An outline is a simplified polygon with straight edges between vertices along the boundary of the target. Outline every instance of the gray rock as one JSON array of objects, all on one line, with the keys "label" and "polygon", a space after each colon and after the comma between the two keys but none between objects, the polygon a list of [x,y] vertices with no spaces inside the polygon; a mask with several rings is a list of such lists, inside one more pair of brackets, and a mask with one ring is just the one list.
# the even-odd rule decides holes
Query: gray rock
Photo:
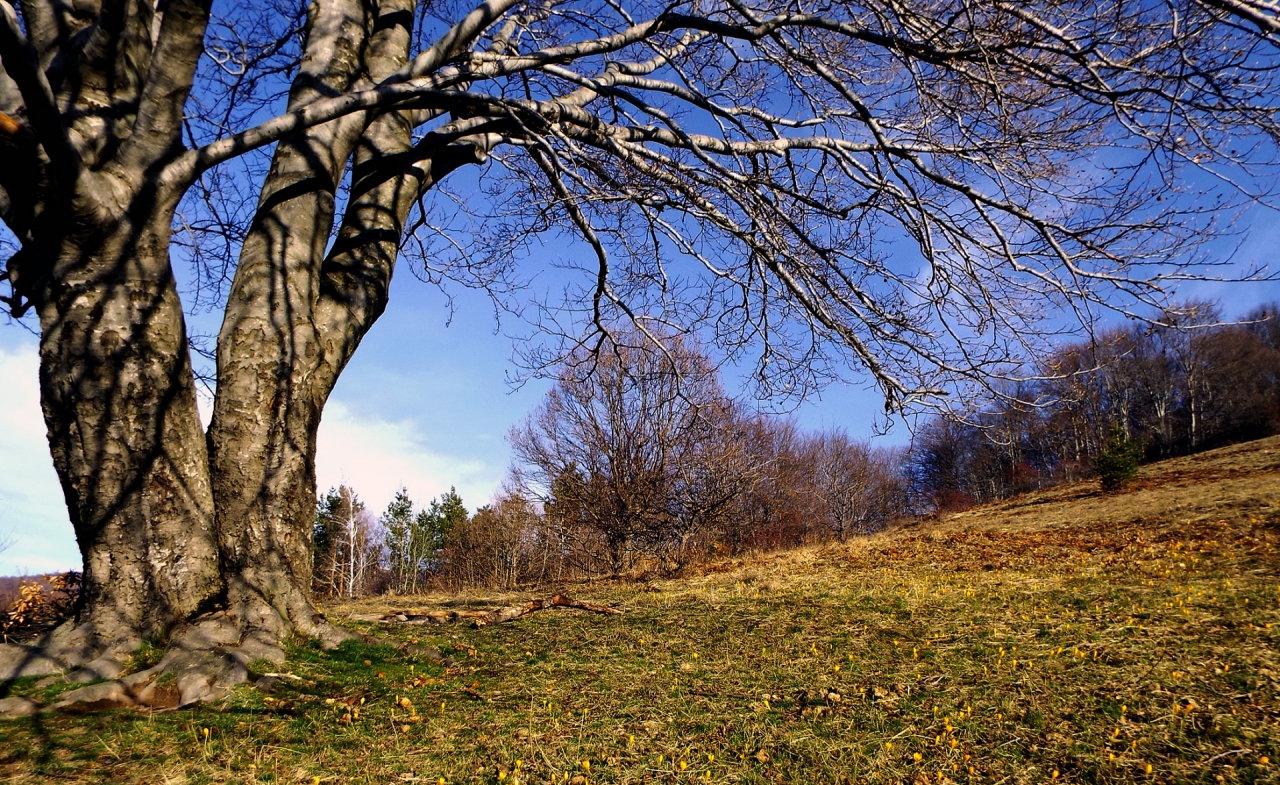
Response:
[{"label": "gray rock", "polygon": [[16,696],[0,699],[0,718],[13,718],[34,715],[40,708],[39,704],[28,698]]}]

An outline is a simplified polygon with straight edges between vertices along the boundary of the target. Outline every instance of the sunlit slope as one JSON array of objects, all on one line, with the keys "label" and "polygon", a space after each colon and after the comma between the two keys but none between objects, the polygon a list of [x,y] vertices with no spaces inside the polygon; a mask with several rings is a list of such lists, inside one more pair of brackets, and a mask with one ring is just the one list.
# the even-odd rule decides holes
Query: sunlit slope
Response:
[{"label": "sunlit slope", "polygon": [[945,528],[989,527],[1007,531],[1032,531],[1060,526],[1103,525],[1140,522],[1148,528],[1225,519],[1245,521],[1251,517],[1279,514],[1275,505],[1280,501],[1280,437],[1273,437],[1196,455],[1174,459],[1142,467],[1137,478],[1121,494],[1101,495],[1094,480],[1027,494],[1004,502],[948,516],[944,522]]},{"label": "sunlit slope", "polygon": [[[530,588],[518,593],[383,598],[327,608],[335,619],[383,610],[504,604],[564,590],[579,599],[616,604],[622,616],[551,609],[494,627],[352,623],[380,642],[325,653],[300,645],[270,695],[245,687],[225,706],[153,715],[124,714],[0,724],[0,772],[20,781],[71,780],[236,782],[376,782],[763,783],[1274,782],[1280,753],[1279,638],[1280,440],[1273,439],[1145,468],[1130,492],[1102,498],[1091,483],[1064,487],[852,542],[713,565],[685,579]],[[427,645],[452,659],[433,663]]]}]

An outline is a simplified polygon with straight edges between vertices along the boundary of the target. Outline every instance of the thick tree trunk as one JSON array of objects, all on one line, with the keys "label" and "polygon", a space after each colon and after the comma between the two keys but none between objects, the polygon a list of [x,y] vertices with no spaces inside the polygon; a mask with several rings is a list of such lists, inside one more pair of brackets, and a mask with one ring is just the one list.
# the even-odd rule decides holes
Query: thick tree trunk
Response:
[{"label": "thick tree trunk", "polygon": [[220,591],[204,439],[198,416],[183,315],[169,265],[167,230],[131,232],[127,223],[88,252],[69,245],[60,262],[59,284],[37,305],[42,328],[40,381],[42,405],[54,461],[83,558],[83,585],[76,625],[56,632],[53,648],[65,665],[77,666],[104,655],[116,660],[147,637],[160,636],[210,602]]},{"label": "thick tree trunk", "polygon": [[[332,216],[332,177],[317,191],[276,199],[291,185],[304,190],[313,176],[308,151],[281,145],[271,174],[278,188],[267,193],[238,267],[218,345],[218,388],[208,438],[223,569],[232,608],[255,627],[277,630],[281,636],[296,631],[318,635],[325,627],[309,599],[312,581],[312,527],[315,515],[315,441],[326,390],[316,391],[312,376],[321,352],[313,312],[318,289],[317,274]],[[298,147],[321,147],[303,139]]]},{"label": "thick tree trunk", "polygon": [[[80,616],[37,650],[41,669],[82,666],[88,676],[117,676],[126,652],[150,636],[170,636],[171,650],[156,668],[66,695],[66,699],[121,705],[210,699],[244,677],[250,659],[283,657],[282,639],[297,632],[334,643],[350,635],[325,622],[311,601],[316,436],[324,403],[359,342],[383,309],[405,219],[417,196],[434,181],[432,157],[441,157],[440,173],[476,159],[473,147],[412,152],[409,115],[350,115],[280,142],[231,288],[218,346],[218,385],[210,431],[201,433],[182,311],[168,258],[169,223],[182,186],[150,180],[176,146],[181,107],[199,49],[198,37],[187,36],[167,51],[163,34],[156,51],[183,62],[183,69],[151,68],[129,140],[90,151],[117,154],[93,175],[82,176],[87,144],[104,128],[93,119],[70,129],[74,150],[64,161],[73,196],[57,212],[75,216],[68,238],[52,242],[34,229],[9,271],[22,276],[42,319],[42,397],[53,453],[84,558],[85,585]],[[377,21],[361,0],[317,0],[309,8],[306,53],[291,93],[290,109],[384,78],[407,63],[413,1],[381,2]],[[338,181],[354,159],[353,194],[336,244],[327,253]],[[208,9],[177,0],[165,10],[164,26],[183,14],[198,17]],[[177,699],[154,685],[160,673],[177,674]],[[36,265],[33,250],[60,247],[51,266]],[[11,226],[17,215],[5,189],[2,209]],[[130,91],[142,84],[140,74],[131,73]]]},{"label": "thick tree trunk", "polygon": [[[320,298],[320,271],[333,222],[335,191],[364,122],[358,117],[323,125],[282,141],[276,149],[251,230],[244,243],[218,342],[218,387],[208,439],[223,570],[230,610],[253,628],[278,636],[299,632],[328,639],[340,635],[315,609],[311,599],[316,483],[314,473],[315,443],[322,407],[333,384],[316,385],[317,368],[325,362],[315,310]],[[363,4],[349,0],[314,5],[308,20],[306,55],[290,94],[290,110],[344,90],[360,78],[369,24]]]},{"label": "thick tree trunk", "polygon": [[218,599],[220,593],[212,495],[181,306],[169,259],[170,221],[185,184],[169,180],[163,165],[177,148],[185,101],[200,54],[209,9],[206,0],[175,0],[158,11],[152,3],[125,3],[96,18],[101,6],[24,3],[25,39],[7,10],[3,39],[6,77],[0,95],[7,111],[20,102],[25,120],[0,148],[4,192],[0,212],[23,246],[6,265],[16,308],[33,305],[41,322],[41,401],[54,461],[83,558],[84,580],[76,617],[33,648],[2,647],[0,669],[4,675],[88,665],[90,675],[115,676],[128,652],[146,638],[164,636]]},{"label": "thick tree trunk", "polygon": [[[404,112],[327,124],[282,143],[277,149],[251,233],[245,242],[218,343],[219,385],[209,437],[214,499],[230,608],[257,628],[285,633],[295,631],[329,640],[342,635],[317,614],[311,600],[316,437],[324,404],[361,340],[384,309],[405,220],[417,197],[445,173],[476,159],[475,148],[425,150],[412,156],[412,119]],[[337,3],[309,29],[308,66],[324,76],[329,90],[338,88],[343,78],[379,81],[404,66],[408,59],[413,0],[389,0],[380,4],[362,75],[349,72],[348,54],[360,46],[359,5]],[[348,159],[353,161],[352,195],[334,245],[325,253],[334,218],[334,192]],[[301,106],[323,92],[305,72],[296,80],[290,103]]]}]

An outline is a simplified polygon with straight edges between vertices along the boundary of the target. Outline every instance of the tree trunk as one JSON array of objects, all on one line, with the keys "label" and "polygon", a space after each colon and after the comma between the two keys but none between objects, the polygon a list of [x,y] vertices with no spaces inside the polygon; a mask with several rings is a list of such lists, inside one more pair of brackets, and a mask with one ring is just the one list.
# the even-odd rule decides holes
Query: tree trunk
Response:
[{"label": "tree trunk", "polygon": [[183,315],[169,265],[167,221],[160,231],[141,230],[136,238],[126,224],[88,252],[69,245],[59,263],[61,284],[37,305],[42,328],[40,381],[42,406],[54,461],[83,558],[83,585],[76,626],[59,631],[57,648],[64,663],[75,667],[104,654],[118,658],[146,638],[163,634],[219,594],[211,496],[202,429],[198,416]]},{"label": "tree trunk", "polygon": [[15,311],[33,305],[40,319],[41,401],[53,458],[83,558],[83,586],[75,619],[56,630],[34,650],[5,647],[0,666],[5,675],[90,664],[96,675],[115,676],[126,654],[145,638],[164,635],[217,598],[219,591],[211,493],[182,311],[169,260],[170,221],[184,185],[164,174],[164,164],[178,148],[185,103],[202,47],[209,6],[202,0],[174,0],[158,12],[152,3],[125,4],[95,21],[96,4],[23,3],[24,39],[9,8],[0,35],[6,52],[0,99],[6,113],[22,104],[23,123],[16,122],[0,148],[1,215],[23,246],[6,264]]},{"label": "tree trunk", "polygon": [[280,144],[255,226],[244,244],[218,343],[218,386],[208,439],[223,572],[228,585],[228,600],[237,615],[254,625],[285,636],[295,630],[315,635],[325,626],[312,605],[312,525],[315,513],[314,443],[327,390],[316,390],[313,372],[322,355],[313,314],[318,292],[318,271],[332,219],[334,187],[339,172],[333,172],[317,189],[281,198],[291,186],[299,190],[316,187],[308,153],[317,152],[323,142],[305,139]]},{"label": "tree trunk", "polygon": [[[208,438],[224,574],[231,608],[255,627],[283,635],[295,631],[331,640],[344,635],[325,622],[312,605],[312,527],[315,511],[315,442],[324,403],[358,343],[383,309],[399,233],[394,234],[390,258],[373,270],[375,281],[370,293],[359,264],[339,265],[335,275],[326,247],[334,223],[334,192],[357,143],[367,138],[366,117],[358,116],[326,124],[282,142],[277,148],[251,231],[244,244],[218,343],[218,390]],[[290,109],[301,107],[330,91],[344,91],[364,75],[358,71],[363,61],[374,80],[390,74],[407,61],[410,31],[402,18],[412,3],[386,2],[379,8],[381,19],[391,19],[366,43],[370,23],[360,2],[327,3],[308,20],[307,58],[291,92]],[[359,213],[360,193],[354,190],[336,250]],[[343,253],[362,260],[366,245],[348,239]],[[409,128],[403,124],[401,149],[407,148]],[[367,157],[382,152],[376,148],[361,152]],[[368,301],[353,310],[350,300]]]},{"label": "tree trunk", "polygon": [[[95,163],[79,148],[66,158],[62,210],[47,207],[52,197],[42,191],[43,209],[76,222],[40,238],[34,228],[9,266],[10,280],[34,302],[42,320],[42,399],[53,453],[86,565],[81,615],[34,654],[44,670],[101,661],[93,675],[118,676],[124,654],[147,637],[172,634],[173,646],[158,667],[66,699],[97,700],[98,693],[136,697],[160,672],[177,673],[182,703],[214,697],[244,676],[249,659],[284,656],[279,643],[296,632],[332,643],[351,636],[327,623],[311,603],[315,439],[325,401],[360,340],[383,310],[405,218],[418,196],[444,173],[478,158],[474,146],[413,151],[407,114],[351,115],[280,141],[233,282],[218,345],[218,386],[209,433],[201,434],[183,316],[168,256],[170,222],[182,185],[159,181],[168,154],[179,150],[177,132],[208,9],[196,0],[174,0],[161,24],[189,25],[187,37],[162,38],[155,51],[180,67],[151,69],[130,140],[94,149],[118,155],[82,177],[78,162]],[[381,2],[377,21],[360,0],[316,0],[308,11],[306,52],[290,97],[290,109],[382,79],[407,63],[413,1]],[[353,191],[337,243],[328,251],[338,181],[354,157]],[[72,128],[75,144],[104,134],[92,115],[83,129]],[[0,207],[7,221],[19,213],[6,188]],[[7,675],[31,670],[20,651]],[[37,250],[57,264],[37,265]]]}]

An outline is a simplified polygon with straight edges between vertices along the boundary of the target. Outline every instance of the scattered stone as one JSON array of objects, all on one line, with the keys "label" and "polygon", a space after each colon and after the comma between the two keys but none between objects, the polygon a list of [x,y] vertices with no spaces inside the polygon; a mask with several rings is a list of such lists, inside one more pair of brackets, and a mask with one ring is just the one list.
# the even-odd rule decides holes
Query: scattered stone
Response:
[{"label": "scattered stone", "polygon": [[277,684],[281,680],[277,676],[263,676],[254,683],[254,687],[265,694],[272,694]]},{"label": "scattered stone", "polygon": [[7,718],[13,718],[33,715],[40,710],[40,705],[33,700],[25,697],[12,696],[0,700],[0,717]]}]

